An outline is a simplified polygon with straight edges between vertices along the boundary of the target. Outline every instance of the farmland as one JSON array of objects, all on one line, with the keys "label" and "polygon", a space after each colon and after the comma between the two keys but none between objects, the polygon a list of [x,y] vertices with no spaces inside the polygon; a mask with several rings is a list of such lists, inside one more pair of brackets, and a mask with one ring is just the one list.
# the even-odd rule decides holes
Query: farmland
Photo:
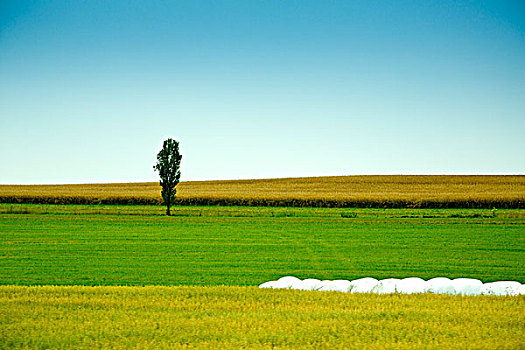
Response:
[{"label": "farmland", "polygon": [[379,278],[417,276],[426,279],[438,276],[478,278],[485,282],[500,280],[515,280],[525,282],[523,263],[525,259],[525,216],[522,210],[394,209],[282,208],[220,207],[176,207],[173,217],[162,216],[163,208],[158,206],[23,205],[1,204],[0,209],[0,232],[2,239],[0,266],[0,285],[200,285],[255,285],[287,275],[293,275],[303,279],[311,277],[322,279],[353,279],[368,276]]},{"label": "farmland", "polygon": [[80,286],[58,287],[50,286],[38,287],[0,286],[0,348],[69,348],[82,349],[105,348],[270,348],[389,348],[519,348],[523,346],[525,323],[523,297],[462,297],[442,295],[381,295],[258,289],[254,287],[90,287]]},{"label": "farmland", "polygon": [[[178,186],[177,205],[226,205],[304,207],[355,207],[388,208],[525,208],[525,176],[410,176],[398,175],[370,176],[347,176],[250,180],[212,181],[197,181],[181,182]],[[0,202],[7,203],[93,204],[160,204],[160,185],[156,183],[57,185],[0,185]]]},{"label": "farmland", "polygon": [[[412,209],[222,206],[176,206],[171,217],[164,216],[164,207],[157,205],[3,204],[0,209],[0,348],[243,348],[311,348],[384,347],[419,348],[423,347],[522,348],[525,325],[523,311],[524,297],[458,296],[422,294],[416,295],[385,295],[286,290],[265,290],[255,287],[260,283],[287,275],[303,278],[352,279],[368,276],[378,278],[418,276],[427,279],[438,276],[476,278],[486,282],[501,280],[525,281],[523,266],[525,259],[525,212],[521,209]],[[56,198],[68,198],[68,193],[55,194]],[[116,193],[123,193],[121,186],[116,186]]]}]

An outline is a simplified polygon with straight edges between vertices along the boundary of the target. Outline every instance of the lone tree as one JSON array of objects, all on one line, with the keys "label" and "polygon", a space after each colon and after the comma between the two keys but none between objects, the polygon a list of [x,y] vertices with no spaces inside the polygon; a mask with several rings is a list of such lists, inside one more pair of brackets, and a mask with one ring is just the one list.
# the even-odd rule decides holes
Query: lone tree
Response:
[{"label": "lone tree", "polygon": [[160,184],[162,187],[161,195],[167,208],[166,214],[170,217],[170,208],[175,199],[176,191],[175,187],[179,183],[180,175],[180,165],[182,156],[179,152],[179,143],[170,138],[164,141],[162,150],[157,155],[157,163],[153,168],[159,172],[160,180]]}]

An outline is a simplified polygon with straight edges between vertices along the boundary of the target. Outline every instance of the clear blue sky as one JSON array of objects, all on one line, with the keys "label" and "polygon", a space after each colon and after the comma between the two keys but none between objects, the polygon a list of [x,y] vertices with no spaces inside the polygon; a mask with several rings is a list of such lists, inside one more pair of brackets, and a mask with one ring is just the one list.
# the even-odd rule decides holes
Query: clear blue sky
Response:
[{"label": "clear blue sky", "polygon": [[331,1],[244,1],[41,1],[0,1],[0,183],[65,183],[157,181],[157,177],[152,168],[164,138],[172,137],[180,141],[183,155],[182,180],[225,179],[366,174],[525,174],[525,1]]}]

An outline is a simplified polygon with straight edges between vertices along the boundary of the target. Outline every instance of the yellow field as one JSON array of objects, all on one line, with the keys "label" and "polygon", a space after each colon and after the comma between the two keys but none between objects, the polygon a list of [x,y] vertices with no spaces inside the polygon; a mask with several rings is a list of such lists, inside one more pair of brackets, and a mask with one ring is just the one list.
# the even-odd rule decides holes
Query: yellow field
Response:
[{"label": "yellow field", "polygon": [[[350,207],[402,207],[427,208],[525,208],[525,176],[420,176],[386,175],[384,176],[352,176],[250,180],[182,182],[178,185],[177,204],[188,205],[242,205],[287,206]],[[0,185],[0,202],[11,203],[144,204],[160,204],[160,186],[156,183],[128,183],[123,184],[49,185]]]},{"label": "yellow field", "polygon": [[255,287],[60,287],[47,286],[38,287],[0,286],[0,348],[159,348],[188,346],[198,348],[266,348],[270,347],[291,348],[426,348],[524,348],[525,334],[524,297],[466,297],[424,294],[420,295],[384,295],[278,290],[262,290]]}]

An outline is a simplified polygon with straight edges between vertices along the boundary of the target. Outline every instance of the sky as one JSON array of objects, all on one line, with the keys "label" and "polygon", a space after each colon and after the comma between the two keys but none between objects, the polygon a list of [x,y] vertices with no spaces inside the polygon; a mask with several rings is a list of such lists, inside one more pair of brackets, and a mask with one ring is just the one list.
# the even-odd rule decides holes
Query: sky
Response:
[{"label": "sky", "polygon": [[365,1],[337,0],[141,1],[57,1],[1,0],[0,5],[0,184],[138,182],[159,180],[153,168],[164,138],[178,139],[182,155],[181,181],[370,174],[525,174],[525,1]]}]

